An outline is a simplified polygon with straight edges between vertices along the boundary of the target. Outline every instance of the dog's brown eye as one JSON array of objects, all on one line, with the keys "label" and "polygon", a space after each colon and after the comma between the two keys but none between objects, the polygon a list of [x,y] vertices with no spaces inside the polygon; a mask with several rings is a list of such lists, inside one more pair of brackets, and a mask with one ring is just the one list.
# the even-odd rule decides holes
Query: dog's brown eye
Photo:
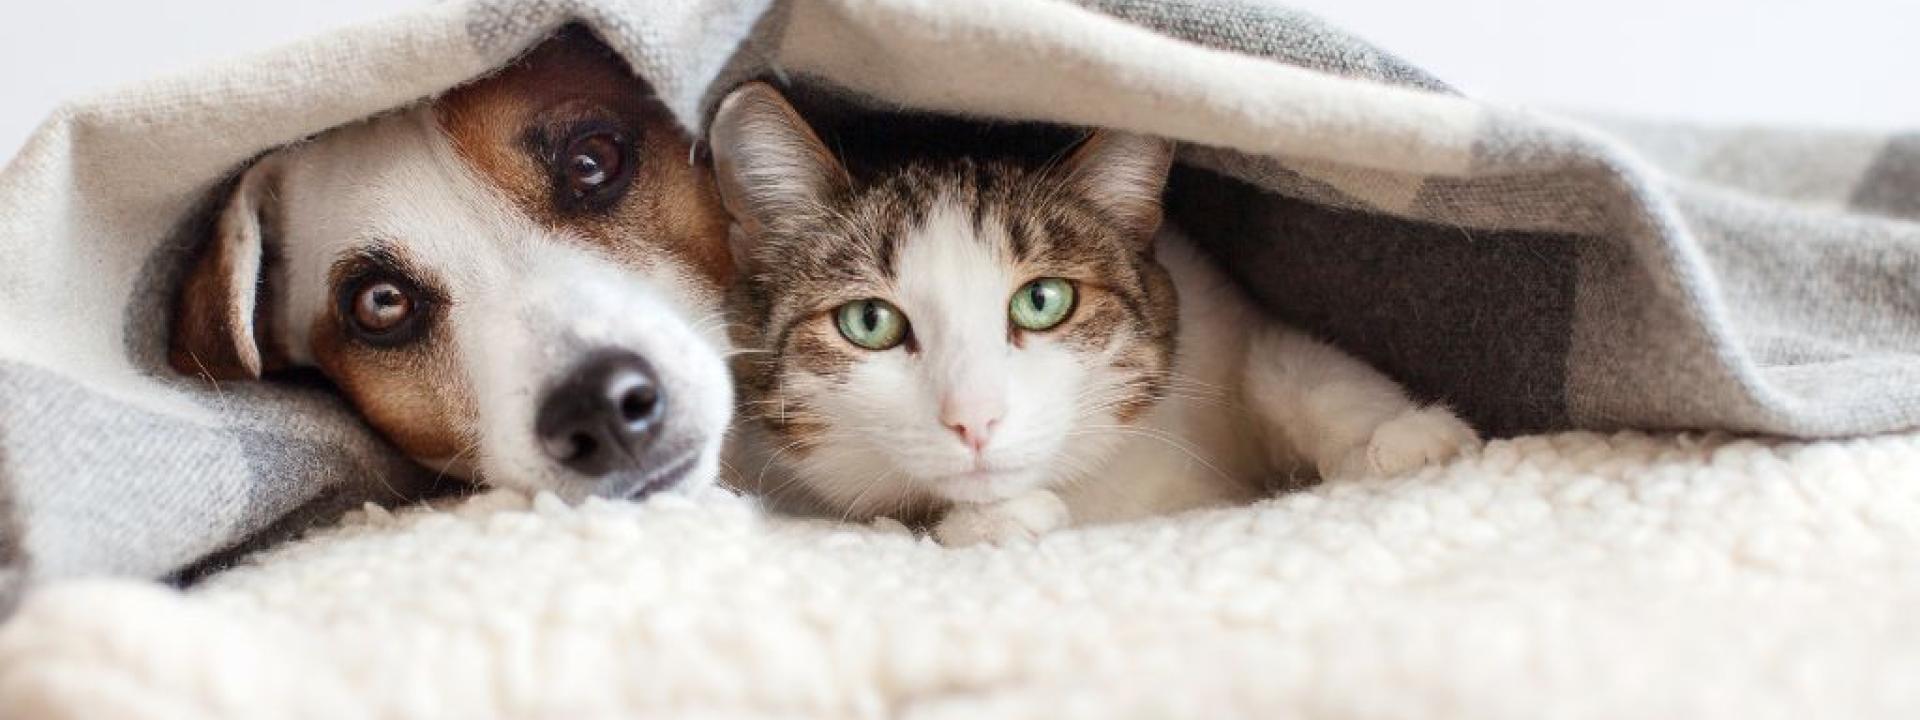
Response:
[{"label": "dog's brown eye", "polygon": [[361,331],[371,334],[387,334],[404,324],[414,310],[414,301],[406,291],[391,281],[378,280],[366,283],[359,289],[353,302],[353,313],[354,321]]},{"label": "dog's brown eye", "polygon": [[555,209],[564,214],[607,212],[624,196],[640,166],[637,155],[638,137],[630,124],[609,119],[593,119],[558,127],[535,129],[528,137],[529,147],[545,165],[550,173],[552,200]]},{"label": "dog's brown eye", "polygon": [[624,170],[624,153],[621,143],[613,134],[604,132],[585,135],[572,141],[565,152],[563,173],[570,193],[576,198],[585,199],[616,183]]},{"label": "dog's brown eye", "polygon": [[372,269],[339,285],[337,312],[344,332],[353,339],[374,347],[391,348],[406,344],[421,337],[429,324],[427,320],[436,304],[435,297],[403,273],[384,269]]}]

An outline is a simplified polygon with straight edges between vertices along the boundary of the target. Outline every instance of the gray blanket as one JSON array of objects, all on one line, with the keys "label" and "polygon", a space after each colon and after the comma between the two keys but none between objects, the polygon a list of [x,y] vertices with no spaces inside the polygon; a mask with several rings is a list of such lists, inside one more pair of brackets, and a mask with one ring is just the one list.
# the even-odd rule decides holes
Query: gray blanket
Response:
[{"label": "gray blanket", "polygon": [[697,128],[720,93],[749,76],[829,86],[872,106],[1110,126],[1169,136],[1186,143],[1169,193],[1170,220],[1203,241],[1273,313],[1325,336],[1499,435],[1568,428],[1702,428],[1811,437],[1891,431],[1920,425],[1920,295],[1908,287],[1920,265],[1920,135],[1818,134],[1757,129],[1700,129],[1548,115],[1463,98],[1437,79],[1308,16],[1266,5],[1180,0],[802,0],[464,1],[436,5],[248,59],[73,102],[49,121],[0,175],[0,599],[33,582],[91,574],[170,575],[240,543],[295,530],[365,501],[409,502],[435,482],[384,448],[324,386],[302,380],[209,386],[166,369],[167,305],[187,252],[204,233],[206,197],[250,157],[278,145],[438,93],[499,66],[568,20],[585,21],[634,64],[687,126]]}]

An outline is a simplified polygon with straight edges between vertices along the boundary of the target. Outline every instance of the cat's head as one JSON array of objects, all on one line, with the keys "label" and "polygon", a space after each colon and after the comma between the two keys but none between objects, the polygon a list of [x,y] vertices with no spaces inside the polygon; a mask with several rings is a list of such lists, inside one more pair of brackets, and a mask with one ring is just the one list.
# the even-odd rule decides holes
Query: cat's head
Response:
[{"label": "cat's head", "polygon": [[755,83],[732,93],[718,110],[710,133],[722,196],[736,219],[733,250],[743,269],[733,305],[745,417],[758,419],[781,447],[778,456],[829,502],[857,513],[891,512],[921,501],[986,502],[1082,477],[1162,394],[1174,353],[1176,299],[1171,280],[1151,255],[1172,148],[1163,140],[1109,131],[1095,132],[1058,156],[1017,161],[968,158],[902,163],[855,177],[775,89]]}]

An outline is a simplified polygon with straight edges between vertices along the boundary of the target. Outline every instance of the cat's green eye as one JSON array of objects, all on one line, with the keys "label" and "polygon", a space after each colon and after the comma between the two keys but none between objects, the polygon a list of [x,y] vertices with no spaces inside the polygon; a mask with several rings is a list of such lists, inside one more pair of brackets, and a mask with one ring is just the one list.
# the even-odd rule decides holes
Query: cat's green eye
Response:
[{"label": "cat's green eye", "polygon": [[908,327],[906,317],[888,302],[875,298],[870,298],[846,303],[835,311],[836,324],[841,334],[849,341],[862,348],[878,351],[890,349],[904,341]]},{"label": "cat's green eye", "polygon": [[1009,306],[1009,317],[1018,328],[1031,331],[1044,331],[1059,326],[1070,316],[1075,307],[1075,286],[1067,280],[1059,278],[1040,278],[1027,283],[1014,293]]}]

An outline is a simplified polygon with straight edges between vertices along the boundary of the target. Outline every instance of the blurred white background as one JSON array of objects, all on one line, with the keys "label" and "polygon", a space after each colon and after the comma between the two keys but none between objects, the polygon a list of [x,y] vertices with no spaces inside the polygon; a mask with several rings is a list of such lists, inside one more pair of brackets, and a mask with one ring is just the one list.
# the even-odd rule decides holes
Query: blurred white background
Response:
[{"label": "blurred white background", "polygon": [[[1518,103],[1717,122],[1755,122],[1879,127],[1920,125],[1920,0],[1276,0],[1320,14],[1477,95]],[[0,157],[11,157],[30,131],[64,98],[163,72],[265,48],[322,30],[379,16],[414,0],[163,0],[66,0],[6,3],[0,10]]]},{"label": "blurred white background", "polygon": [[1303,8],[1362,36],[1474,95],[1537,105],[1715,122],[1749,122],[1876,127],[1920,127],[1920,0],[1291,0],[1290,5]]}]

